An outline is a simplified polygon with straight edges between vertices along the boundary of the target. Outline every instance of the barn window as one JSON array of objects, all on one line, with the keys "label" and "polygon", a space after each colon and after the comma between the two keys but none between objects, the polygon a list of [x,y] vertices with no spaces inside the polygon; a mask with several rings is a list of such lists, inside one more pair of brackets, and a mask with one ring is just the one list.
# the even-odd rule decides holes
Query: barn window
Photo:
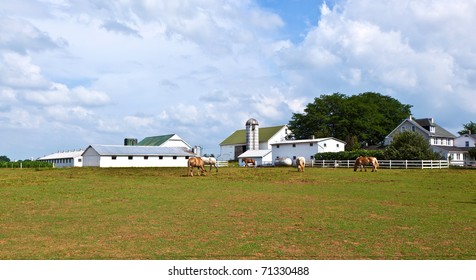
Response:
[{"label": "barn window", "polygon": [[148,156],[144,156],[144,160],[148,160]]},{"label": "barn window", "polygon": [[280,146],[281,145],[276,145],[276,148],[279,148]]},{"label": "barn window", "polygon": [[296,144],[293,144],[292,147],[296,147]]},{"label": "barn window", "polygon": [[82,159],[78,159],[78,162],[82,162]]},{"label": "barn window", "polygon": [[313,143],[310,143],[311,148],[313,145]]},{"label": "barn window", "polygon": [[116,160],[117,158],[117,156],[111,156],[112,161],[113,160]]},{"label": "barn window", "polygon": [[323,146],[326,147],[327,147],[327,144],[325,142]]},{"label": "barn window", "polygon": [[173,156],[173,159],[176,160],[177,158],[177,156]]},{"label": "barn window", "polygon": [[133,156],[128,156],[128,159],[131,160],[133,159]]},{"label": "barn window", "polygon": [[162,160],[163,158],[163,156],[159,156],[159,159]]},{"label": "barn window", "polygon": [[339,147],[339,144],[337,142],[336,147]]}]

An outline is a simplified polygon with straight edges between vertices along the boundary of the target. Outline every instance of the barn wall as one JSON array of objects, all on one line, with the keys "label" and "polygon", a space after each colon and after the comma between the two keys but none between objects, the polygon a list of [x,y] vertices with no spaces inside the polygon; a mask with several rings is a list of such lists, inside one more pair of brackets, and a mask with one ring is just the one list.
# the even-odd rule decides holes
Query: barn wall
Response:
[{"label": "barn wall", "polygon": [[183,156],[177,156],[174,160],[174,157],[170,156],[163,156],[161,160],[158,156],[148,156],[147,160],[144,156],[138,156],[136,155],[129,159],[129,156],[116,156],[116,159],[112,159],[112,156],[101,156],[100,167],[187,167],[188,160]]},{"label": "barn wall", "polygon": [[290,158],[294,161],[297,157],[301,156],[305,157],[307,162],[314,159],[315,154],[319,153],[328,152],[339,152],[345,150],[345,145],[343,142],[337,141],[333,139],[327,139],[329,140],[299,143],[280,143],[278,149],[278,145],[272,145],[273,162],[277,158]]},{"label": "barn wall", "polygon": [[83,164],[81,164],[85,167],[96,167],[100,166],[100,158],[99,154],[92,148],[90,147],[86,149],[86,150],[83,154]]}]

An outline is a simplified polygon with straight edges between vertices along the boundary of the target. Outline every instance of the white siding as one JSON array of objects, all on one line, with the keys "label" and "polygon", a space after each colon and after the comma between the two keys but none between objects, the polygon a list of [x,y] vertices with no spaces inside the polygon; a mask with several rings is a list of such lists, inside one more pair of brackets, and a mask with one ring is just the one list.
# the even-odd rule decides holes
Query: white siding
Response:
[{"label": "white siding", "polygon": [[[188,159],[182,156],[140,156],[136,155],[132,156],[126,156],[123,155],[119,156],[100,156],[100,167],[187,167]],[[115,157],[115,159],[112,158]]]},{"label": "white siding", "polygon": [[301,156],[305,157],[307,162],[308,162],[314,159],[315,154],[319,153],[328,152],[340,152],[345,150],[345,143],[341,141],[335,139],[329,138],[330,139],[318,140],[296,141],[281,142],[272,145],[273,162],[277,158],[290,158],[294,160],[298,157]]}]

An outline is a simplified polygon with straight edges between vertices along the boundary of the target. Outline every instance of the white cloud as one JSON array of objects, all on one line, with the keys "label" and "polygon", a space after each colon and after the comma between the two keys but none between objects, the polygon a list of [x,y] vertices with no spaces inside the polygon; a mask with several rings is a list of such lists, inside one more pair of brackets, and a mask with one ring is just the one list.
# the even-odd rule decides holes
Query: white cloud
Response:
[{"label": "white cloud", "polygon": [[[302,42],[297,42],[279,32],[288,24],[279,15],[260,8],[255,1],[198,0],[188,1],[64,1],[60,0],[42,1],[21,0],[2,3],[0,14],[0,127],[36,127],[47,133],[53,125],[57,134],[70,135],[70,130],[85,132],[74,140],[105,142],[128,135],[144,136],[176,133],[190,142],[218,149],[218,143],[235,130],[242,128],[247,118],[256,117],[262,126],[284,124],[291,119],[293,112],[302,112],[306,104],[322,94],[337,92],[355,94],[367,91],[375,91],[391,95],[402,102],[414,105],[414,115],[418,117],[435,117],[436,121],[445,120],[451,128],[471,120],[476,109],[472,106],[476,85],[476,37],[470,35],[476,23],[476,2],[463,0],[447,1],[402,1],[338,0],[333,7],[322,4],[320,17],[315,24],[297,32],[305,35]],[[11,116],[12,111],[19,116],[14,120]]]}]

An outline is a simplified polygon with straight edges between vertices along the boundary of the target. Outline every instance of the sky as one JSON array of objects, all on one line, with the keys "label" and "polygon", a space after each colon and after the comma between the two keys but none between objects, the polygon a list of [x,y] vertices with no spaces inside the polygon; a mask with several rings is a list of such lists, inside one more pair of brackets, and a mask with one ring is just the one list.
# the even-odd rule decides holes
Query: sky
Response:
[{"label": "sky", "polygon": [[393,97],[402,103],[411,105],[414,118],[432,117],[437,123],[456,135],[463,125],[476,120],[476,37],[473,32],[476,21],[476,1],[460,0],[445,1],[417,0],[335,0],[331,1],[309,0],[125,0],[118,1],[18,0],[1,2],[0,11],[0,155],[6,155],[12,160],[33,159],[64,150],[84,149],[91,144],[123,144],[125,138],[142,139],[149,136],[177,134],[192,146],[202,146],[202,152],[220,156],[219,143],[236,130],[244,129],[247,119],[256,118],[262,127],[288,124],[294,113],[299,113],[318,96],[340,92],[348,96],[370,91]]}]

